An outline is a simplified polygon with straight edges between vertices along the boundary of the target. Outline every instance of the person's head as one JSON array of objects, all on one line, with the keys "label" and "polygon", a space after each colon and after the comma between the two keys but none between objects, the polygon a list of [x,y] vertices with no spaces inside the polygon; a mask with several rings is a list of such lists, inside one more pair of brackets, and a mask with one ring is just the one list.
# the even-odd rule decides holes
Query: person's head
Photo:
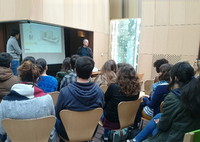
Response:
[{"label": "person's head", "polygon": [[25,61],[29,61],[33,63],[34,65],[36,62],[36,61],[34,57],[32,56],[28,56],[24,58],[22,62],[22,65]]},{"label": "person's head", "polygon": [[119,70],[117,74],[117,79],[116,83],[120,86],[120,92],[122,92],[125,96],[129,97],[130,96],[137,95],[140,91],[141,86],[140,88],[140,86],[139,79],[136,72],[133,67],[132,65],[125,63],[124,66],[122,66]]},{"label": "person's head", "polygon": [[18,72],[18,76],[19,75],[22,82],[30,82],[37,83],[38,77],[39,79],[40,73],[38,67],[36,65],[29,61],[25,61],[24,63],[17,68]]},{"label": "person's head", "polygon": [[78,55],[72,55],[70,59],[71,68],[74,70],[75,63],[76,61],[80,56]]},{"label": "person's head", "polygon": [[45,70],[46,72],[47,68],[47,63],[45,59],[41,58],[40,58],[36,60],[36,64],[37,66],[40,70],[40,74],[44,73]]},{"label": "person's head", "polygon": [[75,69],[77,74],[77,78],[78,77],[82,79],[89,79],[89,78],[92,73],[92,69],[93,71],[94,65],[95,64],[93,60],[93,59],[87,56],[82,56],[84,57],[81,57],[77,59],[75,65]]},{"label": "person's head", "polygon": [[87,47],[89,44],[89,43],[88,39],[84,39],[83,42],[83,46]]},{"label": "person's head", "polygon": [[16,38],[17,40],[19,37],[19,30],[17,29],[12,29],[10,33],[10,36],[12,36]]},{"label": "person's head", "polygon": [[194,117],[198,115],[200,115],[200,108],[199,110],[200,102],[200,85],[199,81],[195,78],[194,77],[194,70],[191,65],[188,64],[183,62],[179,62],[173,66],[170,73],[171,79],[171,81],[168,86],[169,88],[173,87],[175,83],[177,83],[179,87],[181,94],[181,106],[185,108],[190,110],[192,116]]},{"label": "person's head", "polygon": [[109,60],[107,61],[106,61],[102,67],[101,71],[101,75],[102,74],[106,76],[108,80],[111,80],[115,75],[116,72],[117,74],[118,68],[115,61],[113,60]]},{"label": "person's head", "polygon": [[11,67],[11,63],[13,58],[12,57],[9,53],[3,52],[1,53],[0,54],[0,66],[3,67],[10,68]]},{"label": "person's head", "polygon": [[117,66],[119,71],[120,67],[121,67],[126,64],[124,63],[118,63]]},{"label": "person's head", "polygon": [[61,71],[68,72],[66,71],[70,70],[71,66],[70,65],[70,57],[68,57],[64,59],[62,64]]},{"label": "person's head", "polygon": [[162,64],[168,63],[168,60],[167,60],[163,58],[161,59],[159,59],[155,61],[153,65],[156,69],[156,72],[159,73],[160,72],[159,69]]},{"label": "person's head", "polygon": [[159,71],[160,76],[159,74],[159,78],[160,82],[162,80],[164,80],[168,82],[170,81],[170,70],[172,69],[173,65],[171,64],[166,63],[166,64],[161,65],[159,69],[160,73]]},{"label": "person's head", "polygon": [[196,59],[194,62],[193,66],[195,73],[195,75],[196,77],[200,75],[200,59]]}]

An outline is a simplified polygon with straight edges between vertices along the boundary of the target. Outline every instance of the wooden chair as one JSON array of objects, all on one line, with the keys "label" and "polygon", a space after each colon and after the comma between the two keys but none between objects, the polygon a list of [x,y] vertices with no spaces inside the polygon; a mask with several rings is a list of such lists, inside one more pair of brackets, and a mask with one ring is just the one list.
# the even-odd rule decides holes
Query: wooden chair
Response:
[{"label": "wooden chair", "polygon": [[[138,109],[141,102],[141,98],[137,99],[139,100],[131,101],[124,101],[119,103],[118,106],[118,114],[120,125],[120,129],[118,130],[120,130],[127,127],[132,125],[134,122],[137,112]],[[100,120],[99,123],[102,127],[103,125],[101,121]]]},{"label": "wooden chair", "polygon": [[147,80],[144,82],[144,86],[145,94],[149,95],[150,94],[152,89],[152,85],[154,82],[154,80]]},{"label": "wooden chair", "polygon": [[140,81],[140,84],[142,90],[143,81]]},{"label": "wooden chair", "polygon": [[2,120],[2,122],[1,122],[4,129],[11,140],[13,142],[47,142],[49,138],[55,124],[56,120],[55,116],[49,116],[45,117],[36,119],[11,119],[7,118]]},{"label": "wooden chair", "polygon": [[[103,109],[101,108],[96,108],[96,109],[88,111],[84,111],[80,112],[77,111],[63,110],[60,112],[60,116],[66,131],[70,141],[79,142],[86,141],[90,141],[92,138],[99,121],[103,112]],[[61,137],[64,141],[68,141],[66,140]]]},{"label": "wooden chair", "polygon": [[139,78],[139,81],[142,81],[144,74],[144,73],[140,74],[137,74]]},{"label": "wooden chair", "polygon": [[198,130],[196,130],[191,132],[185,133],[183,142],[199,142],[200,140],[200,129]]},{"label": "wooden chair", "polygon": [[49,93],[51,96],[53,100],[54,106],[55,106],[59,95],[59,91],[54,91],[56,92],[51,92]]},{"label": "wooden chair", "polygon": [[162,110],[162,109],[164,101],[162,101],[160,105],[160,113],[164,112]]},{"label": "wooden chair", "polygon": [[94,81],[96,78],[97,77],[92,77],[91,80],[93,83]]},{"label": "wooden chair", "polygon": [[103,85],[100,87],[103,91],[104,93],[104,95],[107,90],[108,86],[104,85]]},{"label": "wooden chair", "polygon": [[120,129],[122,129],[132,125],[134,122],[137,112],[137,111],[139,107],[141,102],[141,98],[138,98],[140,99],[134,101],[120,102],[118,105],[118,114],[120,125]]}]

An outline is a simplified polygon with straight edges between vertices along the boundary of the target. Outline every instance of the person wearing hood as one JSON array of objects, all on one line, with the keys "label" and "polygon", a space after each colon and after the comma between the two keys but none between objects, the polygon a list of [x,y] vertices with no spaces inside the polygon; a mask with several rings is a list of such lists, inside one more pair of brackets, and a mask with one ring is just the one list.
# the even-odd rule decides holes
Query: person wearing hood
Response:
[{"label": "person wearing hood", "polygon": [[0,54],[0,100],[4,99],[2,98],[4,97],[8,94],[10,90],[13,85],[19,83],[20,81],[18,77],[16,76],[14,76],[13,71],[9,68],[11,68],[12,57],[9,53],[3,52],[1,53]]},{"label": "person wearing hood", "polygon": [[59,135],[65,139],[68,139],[67,132],[65,132],[65,129],[63,125],[59,114],[61,110],[65,109],[75,111],[87,111],[92,110],[99,107],[103,108],[104,104],[104,94],[101,88],[93,82],[89,81],[90,76],[94,67],[94,62],[92,58],[85,56],[77,59],[75,64],[75,68],[74,70],[77,75],[77,81],[71,83],[67,86],[62,89],[61,90],[55,107],[57,120],[56,121],[56,128]]},{"label": "person wearing hood", "polygon": [[[175,64],[170,72],[171,81],[167,87],[171,90],[165,98],[162,109],[164,113],[160,113],[151,119],[151,120],[143,130],[133,139],[126,142],[142,142],[140,141],[147,142],[179,142],[183,141],[185,133],[200,129],[200,108],[199,110],[200,102],[200,82],[194,76],[194,70],[190,64],[184,62],[180,62]],[[145,140],[144,139],[150,135],[151,134],[153,136]]]},{"label": "person wearing hood", "polygon": [[[34,119],[48,116],[53,115],[55,116],[55,111],[53,101],[51,96],[38,87],[36,83],[40,75],[39,70],[36,65],[29,61],[25,61],[22,65],[20,65],[17,69],[19,73],[18,75],[22,83],[14,84],[12,87],[9,93],[5,96],[0,104],[0,122],[4,119],[6,118],[15,119]],[[49,138],[48,142],[55,142],[57,138],[57,134],[55,128],[56,127],[54,127]],[[0,124],[0,133],[1,135],[5,135],[6,133],[2,125]],[[6,142],[10,142],[11,141],[8,135],[6,141]]]}]

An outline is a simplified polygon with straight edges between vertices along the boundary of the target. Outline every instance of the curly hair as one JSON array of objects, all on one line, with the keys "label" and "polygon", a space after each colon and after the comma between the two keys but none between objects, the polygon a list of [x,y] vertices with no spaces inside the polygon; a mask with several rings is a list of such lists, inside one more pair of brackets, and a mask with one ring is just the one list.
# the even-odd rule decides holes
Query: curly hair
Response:
[{"label": "curly hair", "polygon": [[121,66],[117,74],[117,79],[116,83],[120,86],[120,92],[122,92],[125,96],[130,97],[134,95],[137,95],[140,91],[141,87],[140,86],[139,79],[137,75],[135,70],[134,70],[133,66],[132,66],[129,64],[125,63],[122,67]]},{"label": "curly hair", "polygon": [[172,69],[173,65],[171,64],[164,64],[160,66],[159,71],[162,73],[159,77],[160,82],[162,80],[164,80],[168,82],[170,81],[170,70]]},{"label": "curly hair", "polygon": [[168,60],[167,60],[163,58],[161,59],[159,59],[154,62],[153,66],[156,68],[156,72],[159,73],[161,71],[159,69],[162,64],[168,63]]},{"label": "curly hair", "polygon": [[19,73],[18,73],[21,79],[21,81],[26,82],[32,82],[36,83],[37,79],[40,75],[40,73],[39,69],[36,65],[29,61],[25,61],[22,65],[20,65],[17,69]]}]

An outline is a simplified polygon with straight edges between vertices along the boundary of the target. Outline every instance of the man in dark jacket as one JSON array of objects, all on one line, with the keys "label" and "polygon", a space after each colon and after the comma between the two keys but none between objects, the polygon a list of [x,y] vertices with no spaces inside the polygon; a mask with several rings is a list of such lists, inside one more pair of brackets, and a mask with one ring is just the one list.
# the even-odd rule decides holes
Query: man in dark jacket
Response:
[{"label": "man in dark jacket", "polygon": [[81,56],[88,56],[92,58],[93,60],[93,55],[92,51],[90,47],[88,47],[89,43],[90,42],[86,39],[84,39],[83,42],[83,46],[80,46],[77,51],[77,54]]},{"label": "man in dark jacket", "polygon": [[100,87],[93,82],[89,82],[89,79],[92,72],[92,70],[94,66],[94,60],[89,57],[81,57],[76,60],[75,67],[75,72],[77,75],[77,81],[71,83],[67,86],[62,89],[61,90],[55,107],[57,120],[56,121],[56,127],[57,131],[64,139],[68,139],[67,133],[66,133],[59,114],[61,110],[65,109],[75,111],[85,111],[92,110],[99,107],[103,108],[104,104],[104,94]]}]

